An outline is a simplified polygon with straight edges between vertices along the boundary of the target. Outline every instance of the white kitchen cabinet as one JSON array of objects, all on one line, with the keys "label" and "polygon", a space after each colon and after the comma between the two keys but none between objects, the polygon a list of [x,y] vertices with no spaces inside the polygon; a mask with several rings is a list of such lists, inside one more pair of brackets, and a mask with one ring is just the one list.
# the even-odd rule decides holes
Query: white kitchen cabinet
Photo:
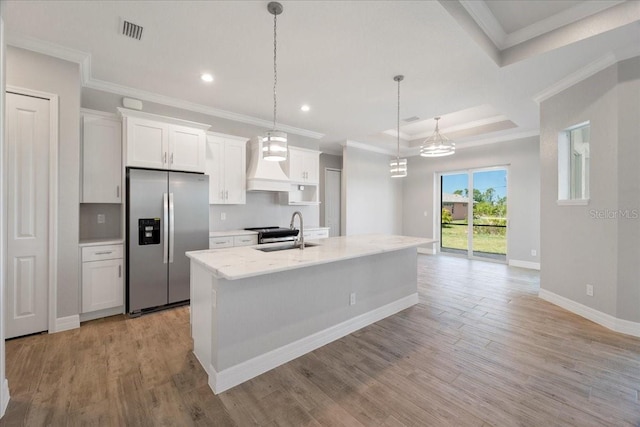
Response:
[{"label": "white kitchen cabinet", "polygon": [[209,204],[246,204],[246,139],[238,137],[210,132],[207,136],[206,165],[205,173],[210,176],[209,191]]},{"label": "white kitchen cabinet", "polygon": [[115,245],[104,245],[83,247],[81,252],[82,262],[82,312],[87,313],[122,306],[124,302],[123,244]]},{"label": "white kitchen cabinet", "polygon": [[209,249],[215,249],[243,246],[250,246],[258,244],[258,237],[257,232],[248,232],[244,230],[230,230],[232,231],[218,232],[214,232],[210,234],[209,241]]},{"label": "white kitchen cabinet", "polygon": [[318,185],[319,181],[319,158],[320,152],[296,147],[289,146],[288,158],[285,167],[285,171],[290,179],[291,183],[312,184]]},{"label": "white kitchen cabinet", "polygon": [[328,238],[329,236],[329,228],[325,227],[321,227],[317,228],[305,228],[304,231],[304,238],[307,239],[321,239]]},{"label": "white kitchen cabinet", "polygon": [[81,167],[82,171],[81,188],[81,203],[121,203],[122,199],[122,138],[121,121],[114,116],[106,113],[84,111],[82,115],[82,158]]},{"label": "white kitchen cabinet", "polygon": [[124,118],[126,154],[125,164],[128,166],[181,171],[204,172],[206,164],[206,135],[205,130],[210,126],[202,124],[145,113],[138,111],[118,108]]},{"label": "white kitchen cabinet", "polygon": [[233,246],[249,246],[256,245],[258,244],[258,240],[257,235],[242,235],[240,236],[234,236],[233,241]]},{"label": "white kitchen cabinet", "polygon": [[212,249],[216,249],[233,247],[234,245],[234,241],[233,236],[228,236],[224,237],[210,237],[209,240],[209,248]]}]

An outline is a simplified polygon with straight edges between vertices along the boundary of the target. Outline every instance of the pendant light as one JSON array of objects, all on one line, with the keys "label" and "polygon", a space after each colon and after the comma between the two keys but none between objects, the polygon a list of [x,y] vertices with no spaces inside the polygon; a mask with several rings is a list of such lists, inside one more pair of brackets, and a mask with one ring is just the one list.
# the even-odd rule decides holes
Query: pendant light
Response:
[{"label": "pendant light", "polygon": [[277,16],[283,12],[283,5],[277,2],[269,2],[266,9],[274,16],[274,47],[273,51],[274,67],[273,104],[273,126],[271,131],[267,131],[262,138],[262,155],[265,160],[274,161],[284,161],[287,157],[287,133],[276,130],[276,124],[277,102],[276,94],[277,78]]},{"label": "pendant light", "polygon": [[390,172],[392,178],[399,178],[407,176],[407,159],[405,158],[401,159],[400,156],[400,82],[404,79],[404,75],[398,75],[393,78],[398,84],[398,95],[397,118],[397,154],[396,158],[390,161]]},{"label": "pendant light", "polygon": [[455,153],[455,143],[444,136],[440,135],[438,124],[440,117],[435,117],[436,125],[434,133],[423,142],[420,148],[420,155],[424,157],[439,157],[451,155]]}]

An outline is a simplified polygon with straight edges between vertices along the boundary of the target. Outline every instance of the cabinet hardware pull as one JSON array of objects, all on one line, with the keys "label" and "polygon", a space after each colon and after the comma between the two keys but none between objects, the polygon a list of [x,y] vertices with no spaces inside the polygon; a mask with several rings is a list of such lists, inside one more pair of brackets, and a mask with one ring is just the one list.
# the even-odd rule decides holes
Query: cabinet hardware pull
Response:
[{"label": "cabinet hardware pull", "polygon": [[121,278],[122,276],[122,267],[123,266],[119,265],[119,272],[118,277]]},{"label": "cabinet hardware pull", "polygon": [[173,164],[174,162],[174,153],[171,153],[170,160],[170,164]]},{"label": "cabinet hardware pull", "polygon": [[102,252],[97,252],[94,254],[99,255],[107,255],[112,253],[114,251],[100,251]]},{"label": "cabinet hardware pull", "polygon": [[228,190],[226,190],[225,193],[225,200],[228,200]]},{"label": "cabinet hardware pull", "polygon": [[226,242],[223,241],[219,242],[214,243],[217,245],[228,243]]},{"label": "cabinet hardware pull", "polygon": [[164,152],[163,159],[163,164],[167,163],[167,152]]},{"label": "cabinet hardware pull", "polygon": [[116,187],[116,197],[119,198],[120,198],[120,187],[118,184]]}]

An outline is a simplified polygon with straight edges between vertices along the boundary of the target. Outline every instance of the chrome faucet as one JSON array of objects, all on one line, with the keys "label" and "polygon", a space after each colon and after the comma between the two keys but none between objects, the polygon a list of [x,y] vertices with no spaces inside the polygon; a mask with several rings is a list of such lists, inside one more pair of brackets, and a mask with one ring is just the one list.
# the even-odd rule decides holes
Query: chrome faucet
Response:
[{"label": "chrome faucet", "polygon": [[298,238],[300,249],[303,250],[304,248],[304,230],[302,213],[299,211],[295,211],[297,212],[294,212],[291,219],[290,228],[294,230],[294,224],[295,216],[298,215],[299,217],[300,224],[300,228]]}]

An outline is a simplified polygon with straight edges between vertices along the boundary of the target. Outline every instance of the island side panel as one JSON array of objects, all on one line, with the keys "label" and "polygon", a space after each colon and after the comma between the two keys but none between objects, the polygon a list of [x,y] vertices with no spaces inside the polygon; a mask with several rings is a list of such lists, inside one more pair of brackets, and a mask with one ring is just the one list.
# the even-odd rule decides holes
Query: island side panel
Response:
[{"label": "island side panel", "polygon": [[[216,321],[213,325],[213,336],[217,336],[217,342],[212,342],[212,368],[219,372],[266,353],[406,297],[417,294],[417,252],[416,247],[390,252],[237,280],[213,279],[217,295]],[[350,305],[350,295],[354,291],[356,295],[356,305]]]},{"label": "island side panel", "polygon": [[193,352],[206,372],[211,375],[210,369],[212,362],[212,344],[215,340],[215,332],[212,326],[212,321],[215,309],[215,300],[212,299],[213,283],[214,279],[211,273],[202,266],[192,260],[190,263],[190,287],[191,297],[190,301],[191,323],[191,334],[194,344]]}]

